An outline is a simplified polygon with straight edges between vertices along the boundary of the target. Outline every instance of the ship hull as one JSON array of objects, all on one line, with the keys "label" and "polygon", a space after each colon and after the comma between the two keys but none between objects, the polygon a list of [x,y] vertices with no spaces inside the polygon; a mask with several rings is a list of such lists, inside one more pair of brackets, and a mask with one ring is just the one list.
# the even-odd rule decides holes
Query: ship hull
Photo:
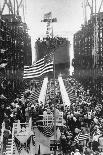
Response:
[{"label": "ship hull", "polygon": [[39,60],[49,53],[50,53],[54,52],[55,60],[55,68],[57,73],[59,73],[63,71],[63,70],[67,68],[69,69],[70,65],[70,53],[69,49],[70,47],[70,43],[67,39],[64,43],[58,45],[53,48],[47,48],[47,46],[43,46],[44,42],[42,42],[36,43],[36,61]]}]

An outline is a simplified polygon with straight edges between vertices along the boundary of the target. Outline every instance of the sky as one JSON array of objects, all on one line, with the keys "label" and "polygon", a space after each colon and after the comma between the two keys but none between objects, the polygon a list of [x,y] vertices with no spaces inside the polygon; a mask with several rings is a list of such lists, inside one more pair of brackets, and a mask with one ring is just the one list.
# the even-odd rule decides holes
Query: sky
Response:
[{"label": "sky", "polygon": [[[53,23],[53,30],[54,36],[58,35],[67,37],[70,40],[71,44],[70,51],[71,59],[73,56],[73,34],[77,32],[77,31],[81,29],[81,25],[84,24],[84,14],[83,5],[85,0],[23,0],[25,5],[25,20],[27,24],[29,29],[29,33],[31,37],[32,42],[32,46],[33,62],[35,59],[35,50],[34,45],[35,41],[38,37],[42,37],[45,35],[46,31],[46,23],[41,22],[45,13],[52,12],[52,16],[53,18],[55,17],[57,18],[57,22],[55,23]],[[90,9],[87,5],[87,19],[91,18],[90,17]],[[96,0],[97,2],[97,11],[99,7],[102,0]],[[4,0],[0,0],[1,4],[1,9]],[[91,5],[92,0],[88,0],[88,1],[90,4]],[[20,11],[21,15],[22,17],[22,11]],[[18,0],[19,3],[22,0]],[[14,0],[10,0],[13,2],[14,2]],[[103,10],[103,5],[102,8],[101,10]],[[19,8],[22,10],[22,8],[23,7]],[[4,14],[6,11],[5,9]]]},{"label": "sky", "polygon": [[[30,31],[29,32],[32,38],[33,43],[34,41],[34,40],[38,38],[38,36],[44,36],[46,32],[46,24],[40,21],[42,20],[45,13],[52,12],[52,17],[56,17],[57,19],[57,23],[53,23],[53,30],[54,36],[58,35],[67,37],[70,41],[71,45],[70,50],[71,60],[73,57],[73,34],[77,32],[77,31],[81,29],[81,25],[84,24],[84,9],[83,5],[85,0],[26,0],[26,11],[25,16],[26,14],[26,20],[30,29]],[[91,7],[87,6],[87,13],[86,11],[87,21],[90,17],[90,8]],[[100,4],[102,0],[96,0],[97,7],[97,11],[99,10]],[[92,0],[88,0],[89,4],[91,5]],[[94,5],[93,7],[95,8]],[[103,10],[102,8],[101,10]],[[102,7],[103,9],[103,6]]]},{"label": "sky", "polygon": [[83,22],[83,15],[82,0],[29,0],[31,1],[27,0],[27,7],[28,5],[26,14],[27,16],[26,20],[27,22],[29,27],[31,28],[29,32],[32,37],[32,40],[34,40],[40,36],[44,36],[46,32],[46,23],[41,22],[45,13],[52,12],[52,17],[56,17],[57,19],[57,23],[53,23],[53,30],[54,36],[56,35],[68,37],[68,38],[71,42],[71,56],[73,52],[72,47],[73,38],[73,34],[80,29],[81,25]]}]

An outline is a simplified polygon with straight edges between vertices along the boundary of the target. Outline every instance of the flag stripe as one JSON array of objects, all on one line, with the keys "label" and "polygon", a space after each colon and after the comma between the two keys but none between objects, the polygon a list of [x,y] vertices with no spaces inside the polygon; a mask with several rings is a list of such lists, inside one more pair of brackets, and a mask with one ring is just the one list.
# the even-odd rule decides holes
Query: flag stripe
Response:
[{"label": "flag stripe", "polygon": [[48,63],[50,64],[46,64],[45,66],[43,65],[44,66],[40,66],[36,68],[33,67],[32,69],[28,71],[24,70],[24,74],[26,75],[27,74],[31,74],[31,75],[35,73],[36,75],[41,74],[45,71],[45,70],[51,68],[49,69],[53,69],[53,63]]},{"label": "flag stripe", "polygon": [[30,96],[30,101],[29,99],[30,104],[31,104],[39,98],[40,93],[42,85],[42,82],[40,82],[38,86],[37,84],[37,88],[33,90],[32,94]]},{"label": "flag stripe", "polygon": [[85,140],[89,138],[89,134],[85,134],[79,133],[74,139],[75,142],[77,142]]},{"label": "flag stripe", "polygon": [[44,136],[49,137],[53,136],[54,134],[54,126],[37,126],[40,132],[42,132]]},{"label": "flag stripe", "polygon": [[23,78],[25,79],[26,78],[32,78],[41,76],[46,73],[51,72],[53,72],[53,68],[51,67],[47,67],[49,68],[45,68],[45,70],[37,74],[33,73],[29,74],[31,73],[25,74]]},{"label": "flag stripe", "polygon": [[[43,58],[34,63],[32,66],[28,67],[24,67],[24,77],[23,78],[25,79],[30,78],[39,77],[46,73],[51,72],[53,72],[53,55],[50,54],[52,53],[48,54],[50,55],[47,55]],[[52,60],[51,57],[52,56]]]}]

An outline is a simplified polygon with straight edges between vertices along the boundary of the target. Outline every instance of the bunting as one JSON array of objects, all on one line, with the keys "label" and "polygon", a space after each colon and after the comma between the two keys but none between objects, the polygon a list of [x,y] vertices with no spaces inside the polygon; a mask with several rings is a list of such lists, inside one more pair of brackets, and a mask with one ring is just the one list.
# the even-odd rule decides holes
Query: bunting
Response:
[{"label": "bunting", "polygon": [[28,154],[30,150],[31,137],[32,136],[30,136],[25,143],[21,143],[15,136],[14,141],[16,146],[19,154],[20,154],[23,148],[27,151]]},{"label": "bunting", "polygon": [[53,125],[51,126],[39,126],[38,124],[38,128],[40,132],[42,132],[44,136],[49,137],[53,136],[54,134],[54,126]]},{"label": "bunting", "polygon": [[34,101],[38,100],[40,93],[42,85],[42,82],[41,82],[36,85],[36,89],[34,89],[32,90],[32,94],[30,95],[29,100],[29,101],[31,105]]},{"label": "bunting", "polygon": [[65,80],[63,80],[66,90],[67,93],[69,98],[70,98],[70,100],[73,104],[76,100],[75,89],[70,83],[67,79],[67,81]]}]

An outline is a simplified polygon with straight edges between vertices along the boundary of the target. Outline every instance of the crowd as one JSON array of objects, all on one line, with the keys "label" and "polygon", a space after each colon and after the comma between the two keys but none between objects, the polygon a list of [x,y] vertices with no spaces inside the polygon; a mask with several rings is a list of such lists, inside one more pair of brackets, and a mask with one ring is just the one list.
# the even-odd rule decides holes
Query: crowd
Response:
[{"label": "crowd", "polygon": [[[67,84],[72,87],[73,92],[75,95],[75,100],[72,101],[70,106],[66,105],[63,105],[63,100],[62,102],[61,93],[57,90],[59,89],[58,82],[56,82],[56,90],[55,101],[52,94],[53,93],[49,93],[52,88],[53,83],[52,82],[48,84],[47,91],[48,93],[44,106],[42,102],[38,103],[38,99],[32,102],[30,102],[30,97],[32,94],[32,90],[30,85],[29,89],[25,91],[22,95],[22,96],[17,97],[11,104],[6,106],[5,108],[3,104],[2,103],[1,110],[1,111],[4,115],[2,120],[4,120],[7,129],[11,131],[12,130],[12,126],[15,121],[16,123],[18,119],[21,122],[28,122],[30,117],[32,117],[33,122],[33,126],[39,124],[41,119],[40,115],[53,114],[54,114],[54,102],[55,104],[56,116],[59,112],[63,112],[64,126],[60,127],[61,135],[60,141],[61,145],[60,149],[63,154],[69,153],[76,154],[79,150],[79,153],[83,153],[87,155],[91,154],[91,152],[97,154],[99,151],[99,138],[102,137],[103,133],[103,108],[102,103],[96,103],[95,105],[95,98],[90,94],[89,89],[85,91],[81,84],[77,82],[74,78],[69,76],[64,83],[67,88]],[[36,88],[36,84],[31,83],[29,84]],[[85,150],[83,150],[83,149],[85,145]],[[81,136],[79,138],[79,135],[83,135]]]},{"label": "crowd", "polygon": [[58,37],[55,37],[51,38],[45,38],[41,39],[39,38],[36,42],[36,47],[38,50],[39,52],[40,50],[39,56],[40,58],[45,55],[50,51],[51,52],[56,48],[60,46],[62,46],[67,45],[67,41],[68,42],[66,38]]},{"label": "crowd", "polygon": [[58,37],[52,37],[54,38],[47,37],[49,38],[44,38],[42,39],[38,38],[37,42],[36,40],[37,44],[40,44],[42,41],[43,46],[45,46],[47,48],[52,47],[50,48],[54,48],[55,44],[57,46],[58,44],[58,46],[63,44],[67,42],[67,39],[66,38]]}]

